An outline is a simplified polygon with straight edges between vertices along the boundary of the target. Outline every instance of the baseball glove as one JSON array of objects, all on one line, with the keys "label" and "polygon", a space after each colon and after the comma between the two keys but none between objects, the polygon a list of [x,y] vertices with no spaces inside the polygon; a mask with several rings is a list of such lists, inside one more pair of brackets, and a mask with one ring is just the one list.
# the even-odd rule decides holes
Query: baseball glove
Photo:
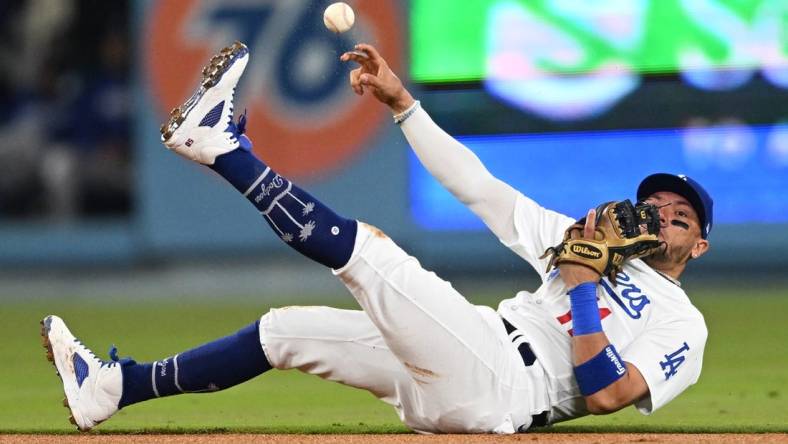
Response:
[{"label": "baseball glove", "polygon": [[596,226],[593,240],[582,238],[586,217],[579,220],[565,231],[563,241],[559,244],[546,250],[541,259],[551,256],[547,267],[548,271],[562,263],[573,263],[590,267],[602,276],[607,276],[614,285],[617,272],[621,271],[625,261],[649,255],[660,247],[662,243],[656,238],[660,228],[659,210],[656,206],[644,203],[632,204],[630,200],[604,203],[596,208]]}]

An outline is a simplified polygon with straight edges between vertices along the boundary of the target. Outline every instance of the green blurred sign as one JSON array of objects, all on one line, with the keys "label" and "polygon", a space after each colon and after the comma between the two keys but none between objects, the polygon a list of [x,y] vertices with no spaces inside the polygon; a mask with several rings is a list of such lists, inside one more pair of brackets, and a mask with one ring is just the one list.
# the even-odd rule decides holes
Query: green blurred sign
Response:
[{"label": "green blurred sign", "polygon": [[566,74],[591,72],[613,64],[639,73],[672,73],[691,70],[745,68],[760,68],[781,71],[771,76],[788,77],[788,0],[462,0],[411,0],[411,76],[417,83],[475,81],[485,79],[492,41],[519,41],[523,50],[539,49],[533,61],[537,74]]}]

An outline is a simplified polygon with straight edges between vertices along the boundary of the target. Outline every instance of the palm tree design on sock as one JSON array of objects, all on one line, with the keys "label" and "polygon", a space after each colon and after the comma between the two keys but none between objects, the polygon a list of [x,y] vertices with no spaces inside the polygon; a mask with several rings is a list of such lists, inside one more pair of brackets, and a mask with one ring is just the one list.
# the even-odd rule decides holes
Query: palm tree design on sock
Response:
[{"label": "palm tree design on sock", "polygon": [[307,239],[312,233],[316,226],[316,225],[314,221],[309,221],[309,222],[302,226],[299,235],[299,239],[303,242],[307,240]]},{"label": "palm tree design on sock", "polygon": [[[312,234],[316,227],[316,221],[310,220],[304,224],[300,223],[289,210],[282,205],[283,199],[289,198],[298,203],[301,207],[301,216],[303,217],[313,212],[315,208],[315,202],[304,202],[291,192],[292,184],[288,183],[286,190],[278,196],[273,199],[267,211],[262,212],[263,216],[268,220],[284,242],[288,243],[292,242],[294,238],[293,234],[283,231],[277,224],[271,216],[272,211],[281,210],[287,218],[299,229],[298,237],[301,242],[305,242]],[[282,183],[280,182],[277,188],[281,187]],[[279,220],[280,224],[283,221]],[[277,175],[276,178],[281,177]]]}]

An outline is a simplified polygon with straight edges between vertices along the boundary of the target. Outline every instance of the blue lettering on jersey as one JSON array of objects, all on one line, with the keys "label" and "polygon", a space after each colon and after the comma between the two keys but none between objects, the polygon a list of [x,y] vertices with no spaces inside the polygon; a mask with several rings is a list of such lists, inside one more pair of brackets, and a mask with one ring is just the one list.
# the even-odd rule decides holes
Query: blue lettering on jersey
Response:
[{"label": "blue lettering on jersey", "polygon": [[665,371],[665,379],[666,381],[671,377],[675,375],[679,366],[685,361],[685,356],[681,355],[690,349],[688,345],[685,341],[682,346],[682,347],[670,354],[665,354],[665,361],[660,361],[659,363],[663,371]]},{"label": "blue lettering on jersey", "polygon": [[609,295],[624,311],[628,315],[634,319],[640,319],[642,310],[651,302],[648,297],[632,282],[630,277],[625,272],[621,272],[616,275],[617,287],[621,292],[620,296],[615,292],[608,282],[604,279],[599,282]]}]

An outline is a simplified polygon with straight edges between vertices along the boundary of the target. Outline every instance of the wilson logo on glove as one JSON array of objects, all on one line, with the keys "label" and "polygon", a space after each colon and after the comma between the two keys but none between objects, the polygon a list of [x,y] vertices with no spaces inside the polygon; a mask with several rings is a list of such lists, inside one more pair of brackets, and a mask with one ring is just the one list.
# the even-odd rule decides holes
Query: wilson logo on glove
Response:
[{"label": "wilson logo on glove", "polygon": [[602,256],[602,252],[597,248],[593,246],[585,244],[575,244],[571,246],[572,252],[582,257],[590,259],[597,259]]}]

